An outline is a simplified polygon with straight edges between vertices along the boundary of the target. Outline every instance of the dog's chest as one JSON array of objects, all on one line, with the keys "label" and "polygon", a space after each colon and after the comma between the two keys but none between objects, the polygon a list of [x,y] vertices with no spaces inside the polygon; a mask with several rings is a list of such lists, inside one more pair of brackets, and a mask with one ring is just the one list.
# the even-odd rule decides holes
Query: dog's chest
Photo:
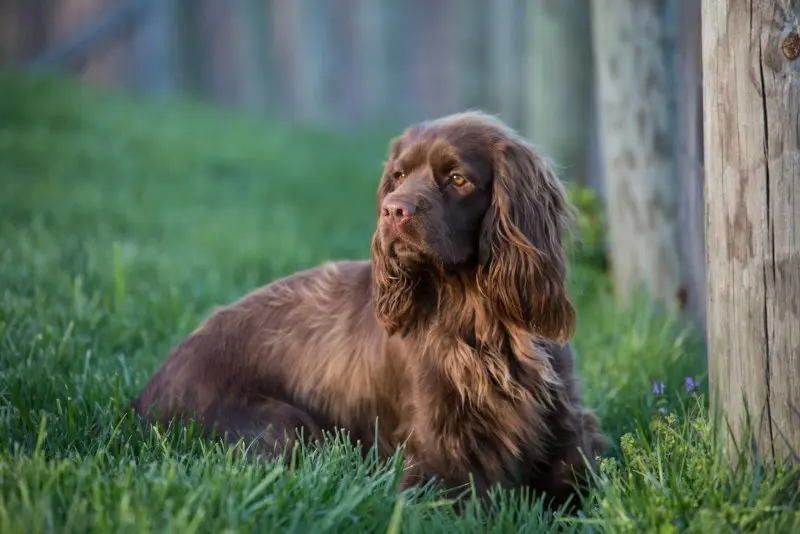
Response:
[{"label": "dog's chest", "polygon": [[519,380],[516,372],[498,354],[481,352],[466,344],[454,343],[448,347],[440,347],[438,354],[426,354],[428,363],[433,358],[439,358],[434,364],[419,370],[416,399],[414,429],[428,456],[435,457],[438,464],[449,465],[452,471],[468,465],[485,473],[489,478],[500,479],[517,467],[520,461],[530,453],[531,433],[536,428],[537,408],[532,395]]}]

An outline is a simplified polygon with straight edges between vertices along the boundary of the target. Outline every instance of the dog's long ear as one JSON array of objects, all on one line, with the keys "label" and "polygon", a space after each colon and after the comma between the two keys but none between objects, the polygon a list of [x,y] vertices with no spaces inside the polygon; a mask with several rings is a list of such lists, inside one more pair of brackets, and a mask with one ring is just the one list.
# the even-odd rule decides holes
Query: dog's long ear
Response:
[{"label": "dog's long ear", "polygon": [[566,200],[562,186],[545,161],[522,139],[509,136],[498,141],[495,150],[493,193],[492,202],[482,223],[479,251],[482,273],[479,279],[484,293],[488,297],[494,313],[506,321],[531,328],[544,338],[560,342],[568,340],[574,332],[576,319],[575,309],[566,292],[566,262],[562,239],[572,216],[572,211]]},{"label": "dog's long ear", "polygon": [[[403,324],[407,324],[412,314],[414,279],[396,262],[384,255],[382,246],[380,232],[376,225],[371,242],[372,276],[372,303],[377,318],[384,326],[390,335],[398,331]],[[380,206],[385,196],[392,191],[392,185],[386,174],[393,162],[399,155],[409,132],[405,132],[402,136],[394,138],[390,143],[388,155],[377,191],[377,203],[376,218],[380,217]]]}]

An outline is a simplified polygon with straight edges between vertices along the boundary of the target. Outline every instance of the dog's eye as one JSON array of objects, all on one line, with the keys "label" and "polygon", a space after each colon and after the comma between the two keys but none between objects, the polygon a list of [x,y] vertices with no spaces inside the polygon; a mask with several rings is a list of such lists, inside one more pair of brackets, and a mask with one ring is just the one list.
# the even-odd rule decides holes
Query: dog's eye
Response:
[{"label": "dog's eye", "polygon": [[462,175],[457,173],[454,173],[449,176],[449,182],[457,187],[461,187],[467,183],[467,179]]},{"label": "dog's eye", "polygon": [[396,171],[392,173],[392,177],[397,181],[401,181],[406,177],[406,173],[405,173],[401,171]]}]

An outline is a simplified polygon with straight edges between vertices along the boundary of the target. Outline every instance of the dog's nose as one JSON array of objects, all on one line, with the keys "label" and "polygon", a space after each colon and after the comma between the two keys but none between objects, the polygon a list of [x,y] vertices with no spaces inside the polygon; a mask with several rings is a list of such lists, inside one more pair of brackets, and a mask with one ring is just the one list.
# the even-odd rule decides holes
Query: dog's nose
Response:
[{"label": "dog's nose", "polygon": [[404,222],[414,215],[417,207],[408,202],[400,200],[392,200],[386,199],[382,204],[382,215],[384,219],[395,224],[399,224]]}]

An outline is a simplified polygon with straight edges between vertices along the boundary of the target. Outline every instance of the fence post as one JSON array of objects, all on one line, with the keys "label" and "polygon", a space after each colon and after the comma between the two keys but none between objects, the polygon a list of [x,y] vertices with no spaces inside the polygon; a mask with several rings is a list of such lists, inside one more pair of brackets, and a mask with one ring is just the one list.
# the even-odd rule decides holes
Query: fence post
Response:
[{"label": "fence post", "polygon": [[800,31],[789,1],[729,2],[702,0],[702,19],[704,99],[705,192],[708,289],[708,338],[711,399],[715,412],[725,417],[732,430],[727,449],[732,453],[739,438],[753,439],[758,451],[766,460],[781,461],[800,452],[800,208]]}]

